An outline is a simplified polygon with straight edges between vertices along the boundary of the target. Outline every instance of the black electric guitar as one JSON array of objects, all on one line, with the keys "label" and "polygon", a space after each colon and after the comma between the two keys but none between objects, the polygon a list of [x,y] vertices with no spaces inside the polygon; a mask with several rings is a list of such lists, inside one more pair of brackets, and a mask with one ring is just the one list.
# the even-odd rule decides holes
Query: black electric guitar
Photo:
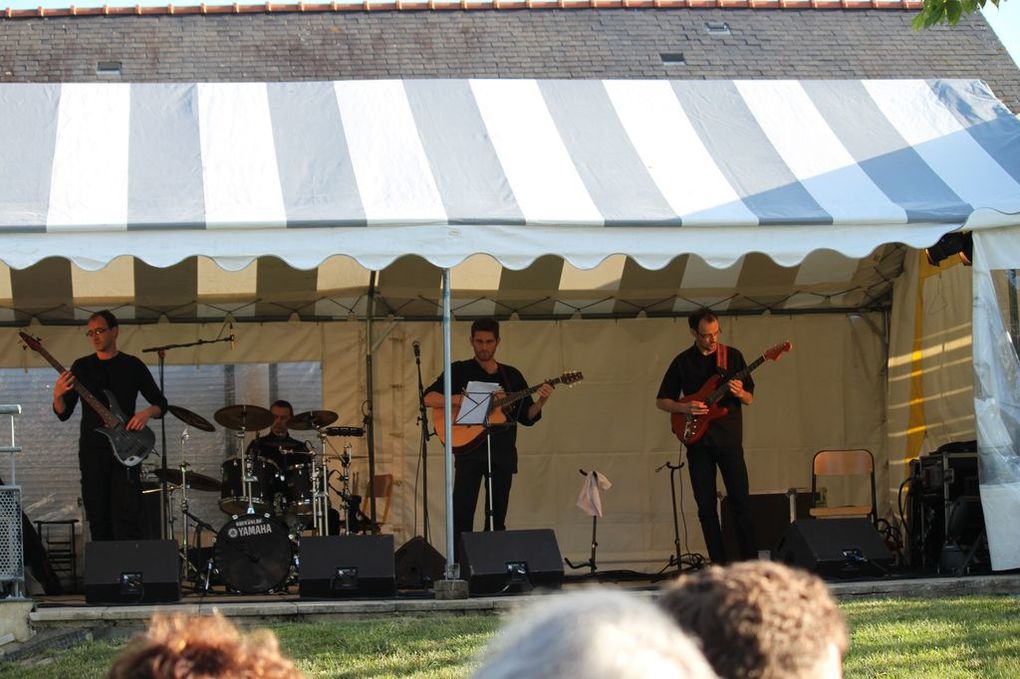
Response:
[{"label": "black electric guitar", "polygon": [[[137,465],[153,452],[155,445],[155,435],[147,426],[138,431],[130,431],[125,427],[130,418],[125,415],[110,390],[103,390],[109,403],[108,408],[76,379],[73,386],[80,396],[81,400],[87,404],[100,416],[105,426],[96,427],[96,431],[106,436],[118,461],[128,468]],[[38,353],[49,362],[52,367],[62,374],[67,370],[44,349],[40,341],[23,332],[18,333],[26,345]]]}]

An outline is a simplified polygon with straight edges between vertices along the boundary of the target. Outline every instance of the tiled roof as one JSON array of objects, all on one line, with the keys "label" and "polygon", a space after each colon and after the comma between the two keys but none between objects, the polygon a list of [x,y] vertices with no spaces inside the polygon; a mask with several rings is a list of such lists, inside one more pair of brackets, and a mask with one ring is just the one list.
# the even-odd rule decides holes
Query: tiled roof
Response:
[{"label": "tiled roof", "polygon": [[[957,26],[917,32],[910,27],[915,10],[881,9],[596,9],[492,11],[265,12],[260,13],[129,15],[24,18],[0,23],[0,82],[282,81],[363,78],[696,78],[806,79],[903,78],[982,78],[1014,112],[1020,111],[1020,72],[981,15],[966,16]],[[96,72],[100,61],[120,63],[119,76]],[[708,24],[726,24],[727,30],[708,32]]]}]

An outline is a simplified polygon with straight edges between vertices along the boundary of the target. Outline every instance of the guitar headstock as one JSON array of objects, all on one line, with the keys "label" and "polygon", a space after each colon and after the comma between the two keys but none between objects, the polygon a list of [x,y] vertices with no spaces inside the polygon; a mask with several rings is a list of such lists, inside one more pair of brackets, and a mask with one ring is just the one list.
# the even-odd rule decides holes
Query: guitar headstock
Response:
[{"label": "guitar headstock", "polygon": [[31,336],[24,332],[19,331],[19,334],[24,344],[33,350],[38,352],[42,349],[42,345],[39,339]]},{"label": "guitar headstock", "polygon": [[579,371],[569,371],[560,376],[559,381],[562,384],[567,385],[571,385],[582,380],[584,375]]},{"label": "guitar headstock", "polygon": [[763,355],[770,360],[777,360],[780,355],[791,350],[793,344],[789,341],[785,341],[772,347],[765,351]]}]

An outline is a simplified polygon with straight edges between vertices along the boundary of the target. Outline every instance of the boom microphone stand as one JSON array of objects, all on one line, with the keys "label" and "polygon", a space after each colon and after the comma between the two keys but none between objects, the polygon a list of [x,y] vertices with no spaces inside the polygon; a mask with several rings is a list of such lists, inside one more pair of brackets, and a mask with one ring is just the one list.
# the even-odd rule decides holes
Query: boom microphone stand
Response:
[{"label": "boom microphone stand", "polygon": [[422,468],[422,497],[423,531],[422,535],[426,543],[430,543],[430,527],[428,494],[429,490],[428,481],[427,446],[427,442],[431,435],[429,431],[427,409],[424,402],[424,389],[421,370],[420,345],[419,341],[414,341],[412,345],[416,363],[418,386],[419,410],[419,421],[421,429],[420,448],[420,456]]},{"label": "boom microphone stand", "polygon": [[[161,538],[166,539],[172,539],[172,527],[168,525],[170,521],[170,515],[168,483],[167,444],[165,420],[165,414],[160,417],[161,431],[161,468],[162,472],[161,485]],[[165,359],[166,351],[174,349],[191,347],[224,342],[230,342],[232,347],[236,337],[232,332],[228,337],[212,340],[200,340],[188,343],[174,344],[152,347],[141,349],[142,353],[156,352],[158,356],[159,386],[161,394],[166,398],[165,385]]]}]

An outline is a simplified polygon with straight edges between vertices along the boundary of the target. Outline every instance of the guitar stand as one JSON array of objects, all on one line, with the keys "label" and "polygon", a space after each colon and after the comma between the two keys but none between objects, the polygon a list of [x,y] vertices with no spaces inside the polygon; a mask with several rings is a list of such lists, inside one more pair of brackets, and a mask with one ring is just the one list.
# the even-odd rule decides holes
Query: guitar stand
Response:
[{"label": "guitar stand", "polygon": [[674,567],[676,575],[682,574],[685,566],[690,570],[701,568],[701,558],[695,559],[690,557],[685,564],[682,549],[676,492],[676,474],[686,465],[678,456],[678,464],[673,464],[668,461],[656,469],[656,473],[668,468],[670,472],[670,481],[674,535],[674,550],[662,572]]},{"label": "guitar stand", "polygon": [[[589,568],[589,575],[594,575],[597,569],[596,557],[598,544],[597,539],[597,529],[598,515],[592,515],[592,526],[591,549],[590,558],[586,561],[575,564],[569,560],[569,558],[564,557],[564,561],[569,567],[574,569]],[[579,473],[583,476],[588,476],[584,469],[579,469]]]}]

